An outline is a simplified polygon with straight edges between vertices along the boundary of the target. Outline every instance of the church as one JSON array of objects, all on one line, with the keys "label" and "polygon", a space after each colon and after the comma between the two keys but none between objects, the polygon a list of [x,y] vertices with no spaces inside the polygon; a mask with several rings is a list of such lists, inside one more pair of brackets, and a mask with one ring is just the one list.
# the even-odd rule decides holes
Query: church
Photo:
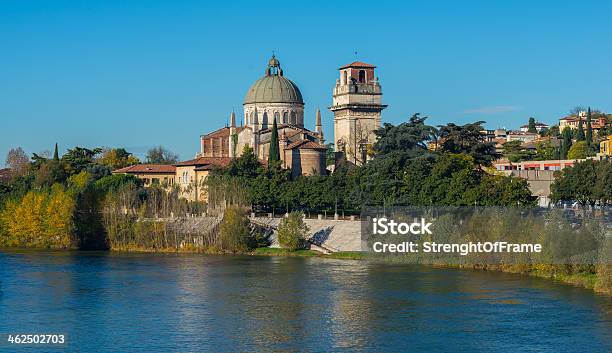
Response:
[{"label": "church", "polygon": [[241,154],[245,146],[252,148],[256,156],[264,162],[268,159],[273,122],[277,122],[281,162],[283,167],[291,169],[293,176],[304,175],[322,175],[326,173],[326,149],[322,128],[320,111],[317,111],[313,131],[304,127],[304,102],[299,88],[294,82],[285,77],[284,72],[278,59],[274,55],[269,61],[263,77],[254,82],[248,90],[244,99],[242,121],[238,127],[236,120],[236,114],[232,111],[229,125],[200,137],[200,151],[196,157],[236,157]]},{"label": "church", "polygon": [[[304,175],[323,175],[327,173],[325,140],[322,128],[321,113],[318,109],[314,118],[314,131],[305,127],[304,108],[304,101],[300,90],[296,84],[285,76],[279,60],[273,55],[269,61],[263,76],[252,84],[244,97],[242,121],[238,127],[235,113],[231,112],[229,125],[200,137],[200,151],[196,157],[221,157],[232,158],[240,155],[246,145],[251,147],[258,158],[263,161],[267,161],[269,151],[272,125],[276,121],[279,135],[280,155],[283,167],[291,169],[293,176]],[[368,158],[367,150],[375,141],[374,131],[381,126],[381,112],[386,106],[381,103],[382,89],[374,73],[375,65],[359,62],[354,62],[340,68],[340,76],[334,88],[332,105],[329,109],[334,113],[334,148],[336,152],[342,152],[347,160],[358,165],[365,163]]]},{"label": "church", "polygon": [[[211,169],[227,166],[232,158],[240,156],[247,145],[262,163],[267,163],[274,120],[276,121],[279,141],[281,165],[291,170],[292,176],[325,175],[329,172],[326,162],[327,149],[323,132],[321,111],[317,109],[314,118],[313,130],[306,128],[302,93],[296,84],[286,77],[279,60],[273,55],[265,68],[264,75],[253,83],[246,93],[243,103],[242,119],[238,124],[235,111],[230,114],[229,125],[200,136],[199,151],[193,159],[175,164],[173,171],[167,170],[169,166],[144,165],[127,167],[113,172],[132,174],[145,180],[145,186],[165,181],[170,185],[179,185],[183,197],[192,200],[206,200],[206,193],[203,183]],[[339,74],[332,92],[332,105],[328,108],[334,114],[334,130],[333,143],[336,159],[340,158],[356,165],[364,165],[371,157],[372,147],[376,140],[374,132],[381,127],[381,111],[387,107],[382,102],[382,88],[375,74],[375,66],[364,62],[356,61],[338,68]]]}]

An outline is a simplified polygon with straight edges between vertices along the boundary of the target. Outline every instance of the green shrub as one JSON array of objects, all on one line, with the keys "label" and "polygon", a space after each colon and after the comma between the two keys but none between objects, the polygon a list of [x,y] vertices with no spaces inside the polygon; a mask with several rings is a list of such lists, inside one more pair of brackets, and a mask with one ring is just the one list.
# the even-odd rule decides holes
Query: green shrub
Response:
[{"label": "green shrub", "polygon": [[307,234],[309,229],[303,220],[303,214],[299,212],[291,212],[288,216],[282,220],[278,228],[278,240],[280,245],[290,251],[294,251],[304,247]]},{"label": "green shrub", "polygon": [[249,220],[245,210],[237,206],[230,206],[225,210],[220,227],[220,245],[222,250],[234,252],[245,252],[251,249],[251,243],[249,227]]}]

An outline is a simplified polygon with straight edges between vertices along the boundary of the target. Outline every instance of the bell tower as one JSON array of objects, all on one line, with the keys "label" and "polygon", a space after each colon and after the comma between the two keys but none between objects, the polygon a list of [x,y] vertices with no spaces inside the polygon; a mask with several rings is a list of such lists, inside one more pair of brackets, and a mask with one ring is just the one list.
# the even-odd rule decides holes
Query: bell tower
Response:
[{"label": "bell tower", "polygon": [[339,68],[340,75],[333,90],[333,97],[332,104],[329,108],[334,114],[334,138],[335,150],[344,152],[346,159],[358,165],[362,165],[369,159],[368,152],[376,138],[374,131],[381,127],[381,112],[388,106],[382,104],[382,91],[378,79],[375,75],[376,66],[362,62],[357,61]]}]

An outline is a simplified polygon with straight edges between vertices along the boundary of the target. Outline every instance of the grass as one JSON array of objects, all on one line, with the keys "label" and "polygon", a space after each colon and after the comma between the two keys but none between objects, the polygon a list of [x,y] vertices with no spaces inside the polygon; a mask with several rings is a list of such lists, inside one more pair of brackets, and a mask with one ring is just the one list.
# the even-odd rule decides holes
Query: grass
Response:
[{"label": "grass", "polygon": [[308,257],[325,256],[318,252],[310,250],[303,250],[289,251],[285,249],[279,248],[270,248],[265,247],[261,248],[256,248],[252,253],[253,255],[266,256],[295,256]]},{"label": "grass", "polygon": [[568,275],[559,274],[552,277],[553,280],[558,281],[576,286],[580,286],[589,289],[594,289],[595,285],[597,281],[597,274],[589,273],[580,273],[576,274]]},{"label": "grass", "polygon": [[261,256],[288,256],[311,257],[320,257],[338,259],[359,260],[365,258],[364,253],[355,251],[338,252],[330,254],[323,254],[319,252],[311,250],[297,250],[292,252],[281,248],[270,248],[264,247],[262,248],[257,248],[250,254]]},{"label": "grass", "polygon": [[337,259],[359,260],[362,260],[366,258],[366,253],[357,251],[345,251],[341,252],[336,252],[325,256],[327,257]]}]

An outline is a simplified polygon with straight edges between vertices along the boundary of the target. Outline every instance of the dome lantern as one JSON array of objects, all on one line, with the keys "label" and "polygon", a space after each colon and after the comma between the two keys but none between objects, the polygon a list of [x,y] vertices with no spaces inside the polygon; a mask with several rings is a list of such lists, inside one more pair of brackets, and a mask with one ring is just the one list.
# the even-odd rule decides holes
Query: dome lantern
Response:
[{"label": "dome lantern", "polygon": [[249,89],[244,100],[244,104],[257,103],[291,103],[304,105],[301,93],[299,89],[295,83],[285,77],[279,61],[273,53],[273,57],[269,60],[265,76],[256,81]]},{"label": "dome lantern", "polygon": [[269,60],[268,65],[266,69],[266,76],[278,75],[281,76],[283,75],[283,72],[281,68],[280,63],[278,59],[277,60],[274,54],[273,54],[271,59]]}]

